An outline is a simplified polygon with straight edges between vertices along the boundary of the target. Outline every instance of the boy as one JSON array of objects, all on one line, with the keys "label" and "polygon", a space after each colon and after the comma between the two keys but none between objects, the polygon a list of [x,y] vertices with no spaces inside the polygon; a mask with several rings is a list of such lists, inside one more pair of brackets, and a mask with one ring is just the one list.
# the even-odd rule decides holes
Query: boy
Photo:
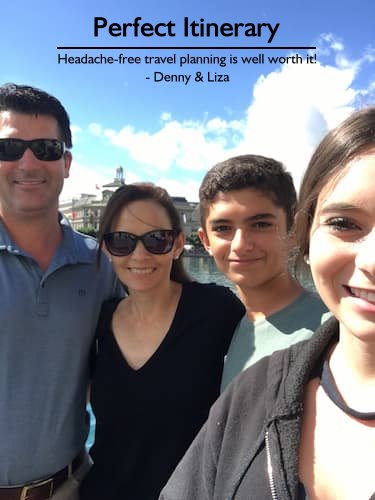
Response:
[{"label": "boy", "polygon": [[219,270],[225,274],[235,285],[239,296],[246,308],[246,314],[237,326],[226,359],[222,381],[222,391],[237,374],[264,356],[309,337],[321,322],[327,309],[317,295],[302,288],[288,271],[288,259],[291,247],[291,230],[294,219],[296,203],[296,193],[291,176],[277,160],[256,155],[244,155],[231,158],[214,166],[205,176],[200,188],[201,229],[197,232],[205,248],[214,259]]}]

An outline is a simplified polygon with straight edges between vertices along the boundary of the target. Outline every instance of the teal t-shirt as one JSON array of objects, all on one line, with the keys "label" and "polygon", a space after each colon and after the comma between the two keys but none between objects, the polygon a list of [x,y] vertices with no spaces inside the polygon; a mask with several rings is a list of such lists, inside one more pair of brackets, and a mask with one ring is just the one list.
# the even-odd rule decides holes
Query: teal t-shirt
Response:
[{"label": "teal t-shirt", "polygon": [[304,290],[301,295],[286,307],[265,318],[253,322],[245,315],[239,323],[235,331],[225,360],[221,386],[222,392],[235,376],[263,357],[271,354],[275,351],[286,348],[300,341],[310,338],[319,325],[325,321],[330,315],[325,305],[316,293]]}]

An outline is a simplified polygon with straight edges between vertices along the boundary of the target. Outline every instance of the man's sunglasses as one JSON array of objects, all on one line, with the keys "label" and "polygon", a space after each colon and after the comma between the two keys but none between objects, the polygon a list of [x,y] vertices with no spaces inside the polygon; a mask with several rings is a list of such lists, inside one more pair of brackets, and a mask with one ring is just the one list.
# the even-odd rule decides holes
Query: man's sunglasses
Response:
[{"label": "man's sunglasses", "polygon": [[147,251],[153,254],[165,254],[171,251],[178,232],[172,229],[160,229],[158,230],[153,230],[138,236],[132,233],[121,231],[106,233],[103,237],[108,251],[115,256],[129,256],[135,249],[138,241],[142,241],[143,244]]},{"label": "man's sunglasses", "polygon": [[27,148],[30,148],[36,158],[42,161],[53,161],[61,159],[65,151],[65,145],[63,141],[56,139],[45,139],[43,138],[31,140],[26,140],[14,138],[0,138],[0,161],[13,161],[21,159]]}]

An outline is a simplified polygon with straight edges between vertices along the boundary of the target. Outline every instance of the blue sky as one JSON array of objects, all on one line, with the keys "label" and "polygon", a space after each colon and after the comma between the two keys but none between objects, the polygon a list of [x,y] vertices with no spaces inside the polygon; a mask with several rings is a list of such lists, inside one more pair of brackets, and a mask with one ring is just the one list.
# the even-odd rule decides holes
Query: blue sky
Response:
[{"label": "blue sky", "polygon": [[[61,198],[66,199],[83,192],[97,192],[95,187],[113,179],[117,165],[124,166],[126,181],[151,181],[163,185],[174,195],[183,195],[192,201],[197,199],[198,186],[205,173],[213,164],[236,154],[251,153],[265,154],[282,160],[293,174],[297,187],[312,150],[324,133],[354,109],[375,102],[375,49],[374,28],[375,8],[373,0],[353,0],[303,2],[290,0],[190,1],[185,4],[163,0],[130,2],[116,0],[96,1],[66,0],[60,3],[37,0],[30,2],[23,1],[2,3],[1,56],[1,80],[36,85],[59,97],[69,112],[74,132],[73,165]],[[195,22],[203,18],[206,23],[281,23],[272,42],[268,45],[266,37],[182,37],[183,17]],[[133,23],[137,15],[150,24],[175,22],[176,37],[112,37],[104,29],[94,38],[94,17],[105,17],[109,23]],[[145,65],[144,56],[186,56],[187,52],[192,56],[219,56],[234,57],[265,55],[265,64],[189,65]],[[90,56],[139,56],[142,61],[139,65],[119,64],[107,65],[57,64],[58,54],[76,57],[86,54]],[[99,46],[216,46],[224,49],[190,50],[56,50],[62,46]],[[316,46],[316,64],[306,64],[307,50],[229,50],[224,48],[235,46]],[[152,80],[155,72],[192,75],[189,84]],[[287,56],[301,54],[303,64],[267,64],[267,56]],[[198,70],[206,77],[208,72],[228,75],[229,82],[194,82],[194,76]]]}]

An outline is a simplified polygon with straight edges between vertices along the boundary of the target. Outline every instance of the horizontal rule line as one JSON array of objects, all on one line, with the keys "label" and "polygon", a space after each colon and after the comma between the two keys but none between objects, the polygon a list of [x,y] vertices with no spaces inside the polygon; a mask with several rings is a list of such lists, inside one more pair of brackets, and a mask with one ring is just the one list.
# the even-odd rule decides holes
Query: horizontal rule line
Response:
[{"label": "horizontal rule line", "polygon": [[121,46],[123,47],[115,46],[61,46],[56,48],[59,50],[260,50],[287,50],[295,49],[304,50],[315,50],[317,47],[301,46],[274,46],[276,47],[264,46],[247,47],[239,46],[226,47],[214,46],[205,46],[199,47],[193,46],[165,47],[139,46],[141,47],[127,46]]}]

